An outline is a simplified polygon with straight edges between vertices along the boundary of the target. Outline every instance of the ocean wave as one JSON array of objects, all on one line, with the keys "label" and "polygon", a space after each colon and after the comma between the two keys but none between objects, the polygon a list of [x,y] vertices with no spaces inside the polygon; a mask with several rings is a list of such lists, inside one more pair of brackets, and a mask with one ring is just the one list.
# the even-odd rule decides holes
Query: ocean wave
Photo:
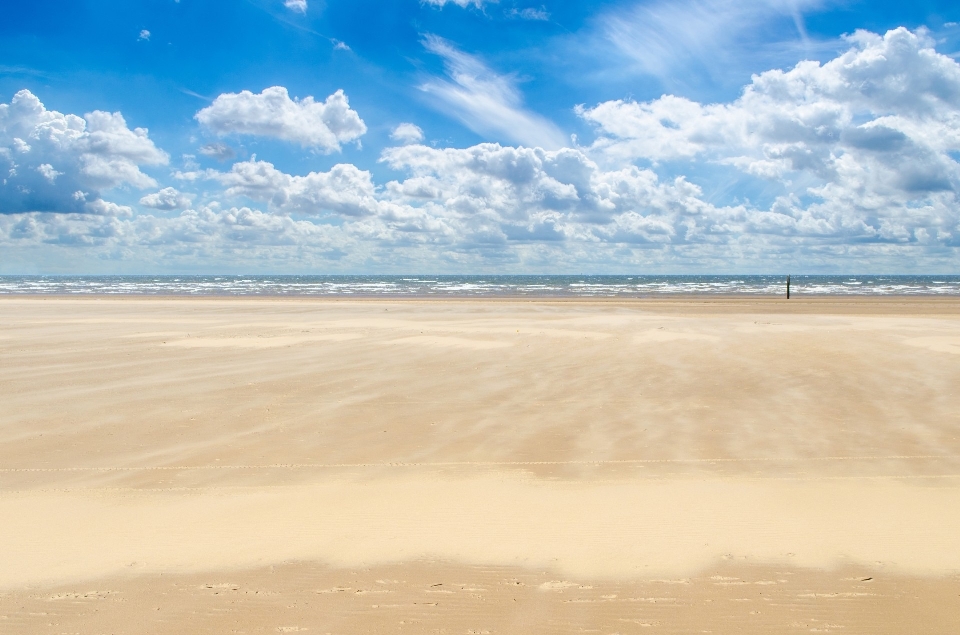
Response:
[{"label": "ocean wave", "polygon": [[[230,276],[0,276],[0,294],[114,295],[249,296],[426,296],[605,297],[634,297],[684,295],[781,295],[785,293],[786,277],[773,275],[733,276],[426,276]],[[960,295],[960,276],[794,276],[791,280],[791,293],[797,295]]]}]

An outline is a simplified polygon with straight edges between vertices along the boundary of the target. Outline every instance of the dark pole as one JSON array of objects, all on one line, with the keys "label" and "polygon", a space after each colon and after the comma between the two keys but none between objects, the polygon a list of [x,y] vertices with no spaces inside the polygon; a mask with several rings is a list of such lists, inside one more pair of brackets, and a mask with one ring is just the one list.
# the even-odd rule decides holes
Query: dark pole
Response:
[{"label": "dark pole", "polygon": [[788,274],[786,282],[786,295],[787,299],[790,299],[790,275]]}]

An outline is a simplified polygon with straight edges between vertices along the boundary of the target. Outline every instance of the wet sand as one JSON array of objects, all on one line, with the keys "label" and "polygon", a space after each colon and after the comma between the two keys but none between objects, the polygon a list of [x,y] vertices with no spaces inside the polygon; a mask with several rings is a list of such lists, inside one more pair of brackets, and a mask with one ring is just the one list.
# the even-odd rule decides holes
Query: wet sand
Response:
[{"label": "wet sand", "polygon": [[94,297],[3,297],[0,308],[0,633],[347,632],[785,632],[954,633],[960,631],[960,299],[727,298],[614,301],[386,300]]}]

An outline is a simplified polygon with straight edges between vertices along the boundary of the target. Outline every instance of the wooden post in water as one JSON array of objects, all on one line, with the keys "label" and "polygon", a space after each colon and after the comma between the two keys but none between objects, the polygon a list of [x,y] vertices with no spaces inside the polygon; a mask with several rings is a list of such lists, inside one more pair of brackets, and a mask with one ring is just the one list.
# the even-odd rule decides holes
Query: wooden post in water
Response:
[{"label": "wooden post in water", "polygon": [[788,274],[786,282],[786,295],[787,299],[790,299],[790,275]]}]

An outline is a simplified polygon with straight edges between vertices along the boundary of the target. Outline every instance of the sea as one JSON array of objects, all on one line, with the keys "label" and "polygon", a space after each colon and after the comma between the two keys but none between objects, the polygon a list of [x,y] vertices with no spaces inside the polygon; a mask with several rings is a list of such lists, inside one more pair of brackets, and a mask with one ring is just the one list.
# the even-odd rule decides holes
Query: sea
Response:
[{"label": "sea", "polygon": [[[23,276],[0,276],[0,294],[234,296],[431,297],[621,297],[628,298],[681,295],[785,295],[787,277],[783,275],[239,275]],[[939,296],[960,295],[960,275],[796,275],[791,277],[790,295],[845,296]]]}]

